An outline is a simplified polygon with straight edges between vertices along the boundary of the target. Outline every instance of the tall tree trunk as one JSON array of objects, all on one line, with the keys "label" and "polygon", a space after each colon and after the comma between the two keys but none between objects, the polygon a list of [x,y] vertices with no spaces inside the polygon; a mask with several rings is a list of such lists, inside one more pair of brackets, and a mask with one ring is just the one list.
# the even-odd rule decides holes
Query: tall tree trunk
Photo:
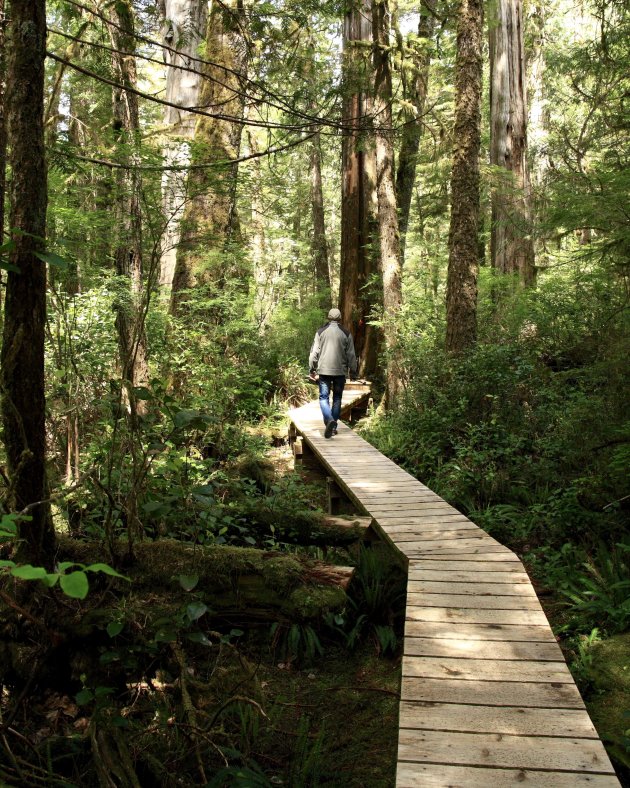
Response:
[{"label": "tall tree trunk", "polygon": [[446,305],[446,346],[448,351],[459,352],[476,342],[477,279],[478,273],[478,234],[480,205],[479,184],[480,117],[482,78],[482,55],[483,11],[482,0],[460,0],[457,27],[457,50],[455,72],[455,110],[454,149],[451,182],[451,213]]},{"label": "tall tree trunk", "polygon": [[197,121],[194,140],[193,164],[217,164],[212,168],[201,168],[191,171],[188,182],[188,200],[182,224],[182,238],[178,251],[171,297],[171,312],[176,315],[184,299],[183,292],[199,282],[212,282],[220,287],[227,274],[243,275],[243,271],[226,271],[223,253],[230,241],[237,240],[239,230],[236,212],[236,194],[238,166],[235,162],[240,153],[245,101],[243,84],[247,73],[246,17],[242,0],[222,3],[214,1],[208,19],[205,55],[209,62],[204,69],[205,73],[199,103],[206,110],[231,117],[227,120],[202,116]]},{"label": "tall tree trunk", "polygon": [[310,190],[312,221],[311,253],[313,261],[316,289],[322,307],[329,306],[331,299],[331,290],[325,222],[324,201],[322,181],[322,169],[320,139],[320,135],[318,131],[313,138],[311,144],[309,167],[310,171]]},{"label": "tall tree trunk", "polygon": [[[4,241],[5,207],[7,138],[5,104],[6,82],[6,27],[5,0],[0,0],[0,246]],[[0,269],[0,312],[2,308],[2,273]]]},{"label": "tall tree trunk", "polygon": [[375,147],[371,144],[366,118],[370,111],[371,103],[368,88],[372,80],[372,64],[367,56],[371,33],[371,0],[355,0],[353,7],[345,13],[343,33],[343,121],[345,128],[342,139],[342,184],[340,281],[339,304],[343,324],[353,333],[359,364],[359,373],[366,377],[371,377],[377,368],[379,335],[377,330],[367,322],[374,306],[380,304],[381,296],[372,282],[379,270],[378,255],[373,246],[376,228],[377,207]]},{"label": "tall tree trunk", "polygon": [[[200,47],[206,31],[208,11],[208,0],[161,0],[162,28],[162,40],[164,44],[164,60],[166,64],[166,100],[182,108],[166,107],[164,121],[168,128],[169,139],[165,147],[164,156],[166,165],[179,167],[189,165],[191,156],[190,145],[194,135],[196,116],[183,108],[197,106],[202,80],[201,73],[202,67],[198,60]],[[162,180],[162,195],[163,209],[166,222],[160,268],[159,282],[162,294],[169,297],[175,271],[177,250],[180,239],[180,226],[184,212],[188,174],[187,170],[165,170]]]},{"label": "tall tree trunk", "polygon": [[45,0],[12,0],[7,82],[7,110],[9,157],[12,175],[10,189],[10,226],[14,232],[8,261],[16,268],[8,273],[1,359],[2,411],[8,471],[10,482],[7,504],[11,511],[20,511],[29,506],[30,522],[21,524],[22,552],[32,560],[45,565],[51,565],[55,540],[48,505],[40,502],[46,500],[45,437],[44,344],[46,313],[46,267],[39,255],[44,252],[47,202],[47,181],[44,146],[44,70],[46,27]]},{"label": "tall tree trunk", "polygon": [[373,0],[372,6],[373,28],[373,57],[375,77],[374,103],[378,205],[378,231],[383,285],[384,337],[387,354],[387,365],[385,403],[388,407],[395,403],[402,384],[402,370],[397,335],[397,323],[402,302],[401,255],[395,185],[395,170],[392,119],[392,87],[389,34],[389,12],[387,0]]},{"label": "tall tree trunk", "polygon": [[396,187],[398,204],[401,251],[401,259],[404,259],[404,255],[417,162],[423,125],[423,118],[428,88],[429,71],[431,58],[431,39],[435,25],[435,18],[433,12],[435,8],[435,0],[424,0],[418,26],[418,41],[412,43],[411,65],[412,71],[411,85],[407,97],[413,107],[413,112],[407,111],[403,116],[406,122],[403,128],[396,179]]},{"label": "tall tree trunk", "polygon": [[489,36],[491,87],[490,95],[491,111],[490,163],[503,170],[506,176],[492,190],[491,260],[494,268],[503,273],[517,274],[523,286],[533,284],[535,276],[531,212],[531,193],[527,160],[527,121],[526,76],[523,42],[523,0],[497,0],[496,17],[490,25]]},{"label": "tall tree trunk", "polygon": [[121,159],[130,168],[118,170],[116,196],[116,223],[118,234],[114,253],[116,273],[123,278],[129,294],[119,294],[116,306],[116,323],[119,342],[123,383],[128,387],[129,405],[133,415],[145,402],[135,400],[132,388],[146,385],[149,378],[144,320],[146,308],[143,279],[141,192],[142,186],[140,171],[133,166],[140,160],[137,154],[140,136],[139,112],[137,95],[131,91],[137,88],[136,63],[132,54],[135,49],[133,11],[129,0],[117,0],[111,10],[113,23],[110,30],[114,51],[113,64],[119,82],[130,90],[115,88],[113,98],[114,126],[120,129]]}]

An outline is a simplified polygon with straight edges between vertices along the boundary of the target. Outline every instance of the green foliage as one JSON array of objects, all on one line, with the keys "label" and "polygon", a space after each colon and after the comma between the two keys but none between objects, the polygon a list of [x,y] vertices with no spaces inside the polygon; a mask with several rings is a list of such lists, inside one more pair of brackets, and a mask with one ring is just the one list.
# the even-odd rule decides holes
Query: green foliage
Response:
[{"label": "green foliage", "polygon": [[307,665],[312,664],[318,656],[323,655],[323,649],[317,633],[312,625],[303,623],[283,624],[276,622],[271,626],[271,646],[274,653],[283,663],[290,664],[295,663]]},{"label": "green foliage", "polygon": [[608,634],[614,634],[626,631],[630,626],[630,541],[626,539],[609,547],[601,541],[582,566],[583,571],[576,575],[570,575],[560,589],[562,593],[571,603],[571,620],[564,628],[581,631],[597,623],[601,629]]},{"label": "green foliage", "polygon": [[[65,596],[77,599],[85,599],[89,591],[88,573],[101,573],[109,576],[129,580],[124,576],[105,563],[96,563],[88,565],[72,562],[61,562],[55,567],[56,571],[50,572],[43,567],[29,564],[20,564],[8,559],[1,559],[0,564],[0,572],[4,570],[17,579],[30,581],[35,580],[41,581],[47,588],[52,588],[58,584]],[[1,517],[0,524],[0,542],[15,541],[19,540],[18,523],[29,522],[32,518],[25,515],[8,514]]]},{"label": "green foliage", "polygon": [[375,546],[367,547],[361,546],[356,569],[348,591],[348,605],[344,613],[329,613],[323,618],[330,631],[341,638],[347,648],[352,651],[366,638],[371,638],[379,654],[388,655],[394,654],[398,646],[398,636],[404,613],[406,590],[406,575],[386,551]]}]

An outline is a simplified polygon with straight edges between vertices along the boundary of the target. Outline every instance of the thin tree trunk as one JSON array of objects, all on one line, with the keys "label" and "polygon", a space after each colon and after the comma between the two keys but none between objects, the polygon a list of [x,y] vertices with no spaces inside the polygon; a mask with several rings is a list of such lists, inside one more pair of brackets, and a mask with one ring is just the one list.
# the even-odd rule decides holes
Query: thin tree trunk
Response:
[{"label": "thin tree trunk", "polygon": [[366,118],[372,109],[368,88],[371,82],[373,66],[367,56],[372,33],[370,0],[355,0],[355,5],[345,14],[343,36],[344,46],[342,82],[344,87],[342,115],[345,128],[342,139],[342,185],[340,282],[339,303],[343,324],[352,332],[359,361],[359,374],[370,378],[377,368],[379,332],[368,322],[374,306],[380,305],[381,295],[372,282],[379,270],[378,255],[373,245],[376,232],[377,209],[375,147],[370,141]]},{"label": "thin tree trunk", "polygon": [[[0,0],[0,245],[4,243],[5,205],[7,150],[7,138],[5,104],[6,82],[6,29],[5,0]],[[0,312],[2,308],[2,273],[0,269]]]},{"label": "thin tree trunk", "polygon": [[526,75],[523,42],[523,21],[522,0],[499,0],[496,6],[496,20],[492,20],[489,31],[491,86],[491,128],[490,163],[503,170],[506,176],[492,190],[491,257],[493,267],[502,273],[517,274],[521,283],[526,286],[534,283],[535,275],[531,212],[531,193],[527,159],[527,120]]},{"label": "thin tree trunk", "polygon": [[[120,295],[116,305],[116,323],[119,342],[123,383],[127,388],[132,416],[144,407],[144,401],[136,401],[132,388],[146,385],[149,379],[144,314],[145,310],[143,276],[141,192],[142,188],[141,175],[133,165],[138,161],[137,150],[140,134],[139,112],[137,95],[130,90],[114,89],[114,123],[121,131],[119,139],[123,150],[122,159],[131,168],[118,170],[117,180],[116,211],[118,234],[114,255],[117,274],[129,283],[129,299]],[[133,11],[129,0],[119,0],[112,8],[112,19],[115,24],[109,28],[114,49],[113,64],[120,83],[133,89],[137,86],[135,57],[129,55],[135,48]]]},{"label": "thin tree trunk", "polygon": [[457,51],[455,71],[455,113],[454,148],[451,183],[451,218],[449,240],[449,257],[446,304],[446,346],[449,351],[460,352],[476,342],[477,281],[478,271],[478,234],[480,205],[479,184],[480,116],[482,76],[483,7],[481,0],[460,0],[457,28]]},{"label": "thin tree trunk", "polygon": [[383,283],[384,339],[387,352],[387,365],[385,403],[389,407],[395,404],[401,388],[402,371],[397,334],[397,322],[402,302],[401,255],[395,183],[395,169],[392,122],[392,86],[389,38],[389,12],[387,0],[373,0],[372,8],[374,45],[373,55],[375,78],[374,103],[378,205],[378,231]]},{"label": "thin tree trunk", "polygon": [[47,191],[43,120],[44,100],[46,17],[45,0],[12,0],[6,100],[10,167],[12,174],[10,189],[10,227],[15,231],[8,261],[16,268],[8,273],[1,358],[2,411],[10,488],[6,503],[11,511],[18,512],[29,506],[31,521],[20,525],[23,554],[34,561],[49,566],[52,562],[55,537],[47,504],[42,503],[47,497],[45,461],[46,457],[44,368],[44,345],[46,314],[46,267],[39,255],[45,250]]},{"label": "thin tree trunk", "polygon": [[227,271],[223,254],[230,242],[238,240],[239,230],[236,208],[236,194],[238,167],[235,161],[240,155],[242,127],[245,103],[243,84],[247,71],[246,17],[242,0],[234,0],[230,4],[213,2],[207,24],[206,57],[213,65],[207,65],[199,101],[202,107],[236,119],[224,120],[203,116],[197,121],[193,164],[216,163],[217,167],[193,170],[188,179],[188,200],[182,224],[182,237],[178,251],[171,295],[170,313],[177,314],[185,299],[184,292],[200,282],[212,283],[220,288],[229,275],[244,277],[243,269]]},{"label": "thin tree trunk", "polygon": [[[183,167],[191,162],[190,144],[194,136],[195,116],[183,108],[197,106],[202,80],[201,74],[202,66],[195,58],[200,58],[199,49],[206,33],[208,10],[208,0],[160,0],[163,23],[162,34],[166,67],[166,100],[181,107],[181,110],[171,106],[166,109],[164,120],[168,128],[169,139],[164,150],[165,164]],[[177,250],[180,239],[180,226],[184,213],[188,175],[186,170],[165,170],[162,180],[162,195],[163,209],[166,222],[160,266],[159,284],[163,295],[169,297],[175,271]]]},{"label": "thin tree trunk", "polygon": [[331,290],[325,222],[324,202],[322,180],[322,169],[320,139],[320,135],[318,131],[311,141],[310,160],[310,188],[312,223],[311,251],[314,267],[316,288],[322,308],[329,305],[331,300]]},{"label": "thin tree trunk", "polygon": [[412,85],[408,99],[413,106],[413,114],[407,111],[404,116],[406,122],[403,128],[396,179],[401,251],[401,261],[404,257],[411,203],[422,131],[424,110],[427,96],[431,51],[429,44],[435,25],[435,16],[431,13],[435,8],[435,0],[424,0],[424,6],[421,12],[418,28],[418,41],[412,45],[411,67],[413,71]]}]

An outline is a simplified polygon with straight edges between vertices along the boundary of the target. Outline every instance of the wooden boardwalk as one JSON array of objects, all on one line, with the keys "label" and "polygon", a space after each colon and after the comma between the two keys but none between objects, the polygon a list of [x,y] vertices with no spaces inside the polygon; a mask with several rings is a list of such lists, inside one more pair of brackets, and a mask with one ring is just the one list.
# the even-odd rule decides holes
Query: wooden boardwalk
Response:
[{"label": "wooden boardwalk", "polygon": [[[293,436],[301,436],[303,447],[337,483],[359,512],[372,516],[372,529],[402,555],[409,568],[399,724],[397,788],[436,786],[491,788],[520,784],[553,788],[589,785],[599,788],[620,786],[610,761],[589,717],[529,579],[519,558],[340,422],[338,435],[326,441],[317,401],[291,411]],[[344,391],[343,407],[347,413],[368,395],[361,388]]]}]

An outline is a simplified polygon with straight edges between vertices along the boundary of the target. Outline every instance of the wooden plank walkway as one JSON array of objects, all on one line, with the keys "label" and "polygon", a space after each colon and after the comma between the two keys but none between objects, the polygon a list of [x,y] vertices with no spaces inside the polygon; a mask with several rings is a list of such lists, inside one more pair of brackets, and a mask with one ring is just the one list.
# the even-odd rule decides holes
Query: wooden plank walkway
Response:
[{"label": "wooden plank walkway", "polygon": [[[598,788],[620,786],[610,762],[589,716],[520,559],[340,422],[338,435],[326,441],[317,401],[289,412],[294,431],[360,512],[372,517],[372,529],[402,555],[409,568],[399,724],[397,788],[436,786],[483,788],[520,784],[558,788],[589,784]],[[343,408],[349,412],[366,392],[355,388],[344,391]]]}]

